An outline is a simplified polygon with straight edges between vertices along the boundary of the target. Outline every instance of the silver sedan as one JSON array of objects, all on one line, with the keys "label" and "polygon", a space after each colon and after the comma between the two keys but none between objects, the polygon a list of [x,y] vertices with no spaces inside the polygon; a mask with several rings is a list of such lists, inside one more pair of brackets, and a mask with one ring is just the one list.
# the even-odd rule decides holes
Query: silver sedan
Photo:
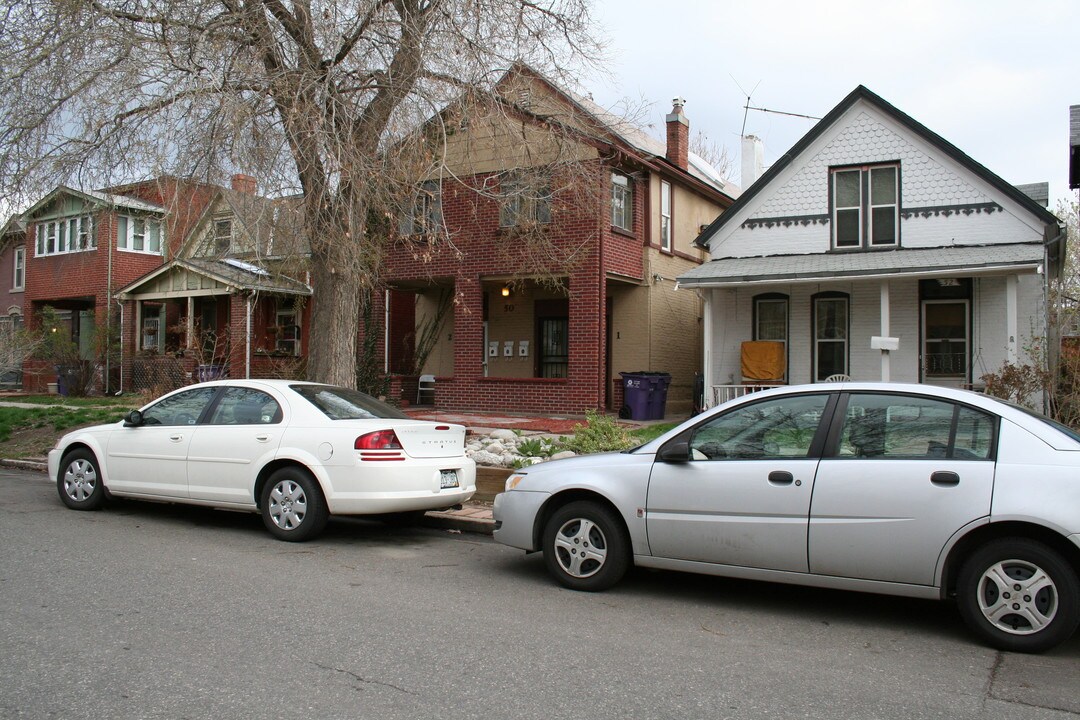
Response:
[{"label": "silver sedan", "polygon": [[1080,435],[1041,416],[976,393],[921,385],[846,382],[766,390],[735,400],[690,420],[654,441],[627,451],[543,463],[512,475],[495,503],[496,540],[529,551],[542,551],[549,571],[564,587],[600,591],[614,585],[631,565],[923,598],[956,598],[963,619],[981,640],[1001,649],[1036,653],[1071,638],[1080,620]]}]

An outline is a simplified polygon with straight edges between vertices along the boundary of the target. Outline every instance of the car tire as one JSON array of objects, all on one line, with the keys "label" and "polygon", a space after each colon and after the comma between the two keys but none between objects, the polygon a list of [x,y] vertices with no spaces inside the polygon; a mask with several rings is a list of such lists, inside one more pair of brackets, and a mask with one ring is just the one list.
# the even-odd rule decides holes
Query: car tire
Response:
[{"label": "car tire", "polygon": [[986,643],[1000,650],[1031,653],[1045,651],[1069,639],[1080,623],[1080,581],[1074,568],[1058,553],[1042,543],[1024,538],[992,540],[974,552],[963,564],[958,577],[957,598],[960,613],[970,629]]},{"label": "car tire", "polygon": [[316,479],[306,469],[295,467],[285,467],[272,473],[262,490],[260,507],[264,524],[270,533],[280,540],[300,542],[312,539],[322,532],[326,525],[329,515],[325,500]]},{"label": "car tire", "polygon": [[66,453],[61,460],[57,474],[57,487],[60,498],[67,507],[76,510],[94,510],[101,507],[105,498],[105,491],[96,456],[90,450],[79,448]]},{"label": "car tire", "polygon": [[609,588],[622,578],[630,564],[629,544],[622,522],[611,510],[595,502],[580,501],[567,504],[554,512],[544,525],[543,550],[546,566],[553,577],[561,584],[570,589],[586,591],[600,591]]}]

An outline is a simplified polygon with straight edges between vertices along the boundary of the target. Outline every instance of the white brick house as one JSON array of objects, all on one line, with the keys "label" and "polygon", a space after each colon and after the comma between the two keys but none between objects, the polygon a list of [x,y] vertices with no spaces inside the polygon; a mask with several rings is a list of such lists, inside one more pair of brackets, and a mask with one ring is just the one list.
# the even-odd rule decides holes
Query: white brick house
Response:
[{"label": "white brick house", "polygon": [[[1026,348],[1046,331],[1046,278],[1060,273],[1065,241],[1063,226],[1043,206],[862,86],[855,89],[696,239],[709,250],[711,260],[679,277],[680,287],[698,289],[704,300],[706,406],[724,400],[747,384],[820,382],[832,376],[970,386],[1007,361],[1026,361]],[[754,362],[759,349],[775,359],[766,371]]]}]

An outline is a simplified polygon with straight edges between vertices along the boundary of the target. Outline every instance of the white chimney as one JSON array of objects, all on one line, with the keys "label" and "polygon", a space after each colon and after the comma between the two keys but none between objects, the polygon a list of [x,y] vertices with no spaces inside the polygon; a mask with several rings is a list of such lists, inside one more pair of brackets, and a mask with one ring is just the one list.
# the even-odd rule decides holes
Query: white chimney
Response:
[{"label": "white chimney", "polygon": [[764,164],[764,151],[761,139],[753,135],[748,135],[742,137],[741,150],[741,176],[740,183],[743,190],[748,188],[763,174]]}]

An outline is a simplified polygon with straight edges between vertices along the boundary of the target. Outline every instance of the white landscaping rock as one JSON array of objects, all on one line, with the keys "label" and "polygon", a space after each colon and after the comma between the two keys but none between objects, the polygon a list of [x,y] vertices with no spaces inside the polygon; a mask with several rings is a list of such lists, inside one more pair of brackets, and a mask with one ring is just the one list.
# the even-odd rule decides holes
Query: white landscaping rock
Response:
[{"label": "white landscaping rock", "polygon": [[478,465],[493,466],[497,467],[502,466],[502,458],[500,455],[496,455],[485,450],[481,450],[474,453],[472,458]]},{"label": "white landscaping rock", "polygon": [[507,449],[505,445],[499,441],[496,441],[485,444],[484,451],[496,455],[501,455],[506,453]]},{"label": "white landscaping rock", "polygon": [[489,437],[495,440],[507,440],[514,441],[519,437],[514,431],[507,429],[496,429],[490,433]]},{"label": "white landscaping rock", "polygon": [[576,453],[572,451],[566,450],[553,454],[548,460],[555,460],[568,458],[577,456]]}]

